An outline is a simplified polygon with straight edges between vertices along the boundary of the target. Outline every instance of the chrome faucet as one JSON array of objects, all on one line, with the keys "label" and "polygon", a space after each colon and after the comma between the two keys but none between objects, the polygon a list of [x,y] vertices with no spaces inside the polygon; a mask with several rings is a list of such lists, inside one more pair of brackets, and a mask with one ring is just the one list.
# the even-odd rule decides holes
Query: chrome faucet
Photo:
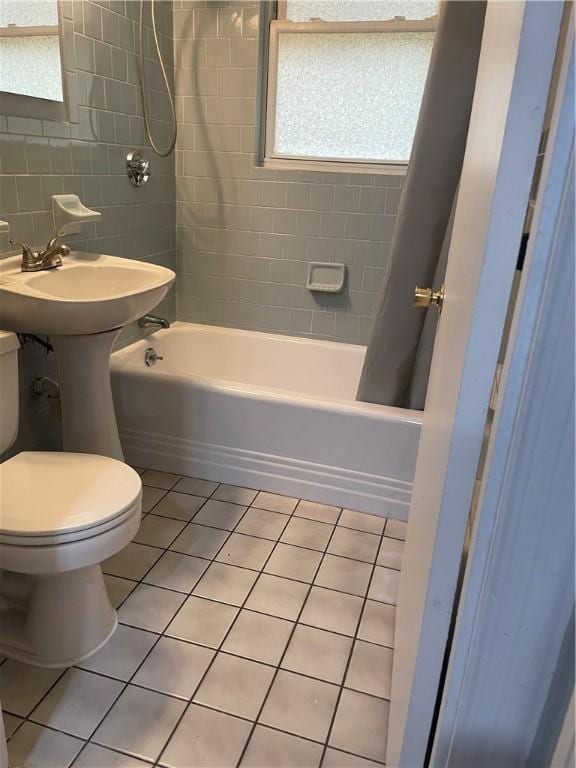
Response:
[{"label": "chrome faucet", "polygon": [[137,323],[140,328],[146,328],[152,326],[157,326],[165,329],[170,327],[170,322],[167,320],[158,316],[148,314],[138,319]]},{"label": "chrome faucet", "polygon": [[70,253],[70,249],[66,244],[56,245],[56,240],[62,235],[55,235],[48,243],[44,250],[36,252],[28,245],[19,241],[10,240],[11,245],[19,245],[22,249],[22,253],[21,272],[33,272],[53,269],[62,266],[62,257],[67,257]]}]

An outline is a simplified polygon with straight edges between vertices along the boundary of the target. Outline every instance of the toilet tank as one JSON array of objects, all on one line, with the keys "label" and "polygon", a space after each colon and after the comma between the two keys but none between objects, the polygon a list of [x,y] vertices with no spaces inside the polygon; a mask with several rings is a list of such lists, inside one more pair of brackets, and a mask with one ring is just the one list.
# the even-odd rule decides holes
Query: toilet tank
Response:
[{"label": "toilet tank", "polygon": [[6,451],[13,443],[16,438],[18,429],[19,403],[18,372],[18,352],[19,344],[16,334],[0,331],[0,453]]}]

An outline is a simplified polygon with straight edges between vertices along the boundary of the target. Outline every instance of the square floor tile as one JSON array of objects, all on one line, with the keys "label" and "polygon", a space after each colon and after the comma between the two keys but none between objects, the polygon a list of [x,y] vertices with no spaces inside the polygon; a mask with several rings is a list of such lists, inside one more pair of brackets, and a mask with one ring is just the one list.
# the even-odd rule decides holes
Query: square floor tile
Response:
[{"label": "square floor tile", "polygon": [[194,701],[232,714],[251,719],[256,717],[263,702],[275,672],[274,668],[253,661],[219,652],[194,697]]},{"label": "square floor tile", "polygon": [[312,582],[322,558],[322,553],[320,552],[290,545],[278,543],[266,565],[264,571],[275,575],[298,580],[308,583]]},{"label": "square floor tile", "polygon": [[137,585],[137,582],[106,574],[104,576],[104,580],[108,596],[113,607],[117,609],[127,596],[134,590]]},{"label": "square floor tile", "polygon": [[375,561],[380,541],[380,537],[373,534],[362,532],[341,527],[337,527],[327,551],[332,554],[343,556],[370,563]]},{"label": "square floor tile", "polygon": [[180,475],[148,469],[142,474],[142,481],[144,485],[166,490],[170,490],[180,480]]},{"label": "square floor tile", "polygon": [[251,489],[229,485],[221,484],[213,495],[214,499],[231,502],[242,505],[250,505],[256,497],[258,492]]},{"label": "square floor tile", "polygon": [[376,696],[389,699],[391,694],[392,663],[393,651],[389,648],[360,641],[355,641],[353,652],[344,684],[346,687]]},{"label": "square floor tile", "polygon": [[206,498],[172,491],[167,493],[161,501],[154,507],[153,512],[154,515],[167,517],[189,522],[205,502]]},{"label": "square floor tile", "polygon": [[127,579],[140,580],[162,554],[162,550],[158,548],[143,545],[132,542],[115,555],[105,560],[102,565],[103,573]]},{"label": "square floor tile", "polygon": [[263,724],[318,741],[324,741],[327,736],[338,694],[338,687],[327,683],[300,676],[280,669],[275,679],[259,720]]},{"label": "square floor tile", "polygon": [[298,499],[273,493],[263,492],[259,492],[252,504],[256,507],[284,514],[291,514],[297,506]]},{"label": "square floor tile", "polygon": [[236,532],[246,534],[276,541],[280,536],[288,521],[287,516],[282,514],[256,508],[250,508],[236,528]]},{"label": "square floor tile", "polygon": [[144,485],[142,489],[142,513],[145,514],[151,511],[155,506],[166,494],[166,490],[147,486]]},{"label": "square floor tile", "polygon": [[236,533],[232,533],[216,557],[216,560],[228,564],[256,570],[260,570],[264,565],[274,546],[274,542],[252,536]]},{"label": "square floor tile", "polygon": [[129,680],[159,637],[155,634],[131,627],[119,625],[110,640],[95,654],[77,665],[83,669],[116,678],[125,681]]},{"label": "square floor tile", "polygon": [[336,523],[340,514],[340,508],[324,504],[308,501],[300,500],[294,512],[295,516],[332,524]]},{"label": "square floor tile", "polygon": [[407,528],[407,523],[402,521],[392,519],[388,519],[384,532],[387,537],[405,540]]},{"label": "square floor tile", "polygon": [[183,477],[174,488],[179,492],[204,497],[209,497],[215,491],[218,486],[217,482],[210,481],[197,478]]},{"label": "square floor tile", "polygon": [[308,591],[308,586],[298,582],[262,573],[253,589],[244,607],[257,611],[282,618],[293,620],[297,618]]},{"label": "square floor tile", "polygon": [[94,735],[93,741],[98,744],[127,752],[142,759],[154,761],[158,756],[170,734],[186,706],[185,702],[151,691],[129,685],[123,692]]},{"label": "square floor tile", "polygon": [[382,768],[382,764],[343,752],[329,747],[326,751],[323,762],[323,768]]},{"label": "square floor tile", "polygon": [[395,606],[369,600],[367,600],[364,609],[358,633],[358,638],[366,641],[393,648],[394,646],[394,640],[396,609]]},{"label": "square floor tile", "polygon": [[349,528],[374,534],[381,535],[384,529],[386,522],[386,518],[356,511],[344,509],[340,518],[338,525]]},{"label": "square floor tile", "polygon": [[215,648],[219,646],[237,614],[239,609],[228,605],[192,596],[190,596],[166,631],[167,635]]},{"label": "square floor tile", "polygon": [[53,728],[84,739],[89,738],[123,688],[122,682],[77,669],[68,669],[59,681],[32,713],[31,718],[35,721]]},{"label": "square floor tile", "polygon": [[207,560],[179,553],[168,551],[160,558],[145,578],[145,582],[160,587],[188,593],[192,590],[207,568],[209,564]]},{"label": "square floor tile", "polygon": [[142,522],[140,528],[135,537],[134,542],[150,546],[165,548],[169,546],[182,531],[186,525],[184,522],[149,514]]},{"label": "square floor tile", "polygon": [[314,582],[317,585],[365,597],[368,587],[372,566],[367,563],[327,554],[324,558]]},{"label": "square floor tile", "polygon": [[248,738],[252,727],[250,723],[229,715],[192,704],[186,712],[160,759],[160,765],[170,768],[188,768],[195,766],[206,768],[235,768]]},{"label": "square floor tile", "polygon": [[133,682],[139,685],[156,690],[160,692],[188,699],[192,696],[214,655],[214,651],[209,649],[171,638],[162,636],[134,678]]},{"label": "square floor tile", "polygon": [[402,556],[405,542],[399,539],[395,539],[383,536],[381,545],[377,560],[377,564],[382,566],[399,570],[401,569]]},{"label": "square floor tile", "polygon": [[92,743],[88,743],[73,763],[73,768],[149,768],[150,764],[133,757],[110,750]]},{"label": "square floor tile", "polygon": [[386,754],[389,708],[389,701],[353,691],[343,690],[329,741],[330,746],[354,753],[365,758],[384,762]]},{"label": "square floor tile", "polygon": [[8,743],[8,753],[10,766],[17,768],[68,768],[84,744],[81,740],[26,721]]},{"label": "square floor tile", "polygon": [[63,669],[54,669],[35,667],[9,658],[0,667],[0,698],[3,710],[10,713],[26,717],[40,700],[63,673]]},{"label": "square floor tile", "polygon": [[169,549],[183,553],[209,559],[213,558],[229,535],[228,531],[190,523],[172,544]]},{"label": "square floor tile", "polygon": [[398,593],[400,572],[392,569],[376,566],[369,589],[368,595],[370,599],[395,605],[397,604]]},{"label": "square floor tile", "polygon": [[347,635],[354,636],[363,603],[362,598],[319,587],[312,587],[299,621],[305,624]]},{"label": "square floor tile", "polygon": [[217,562],[213,562],[203,576],[194,589],[194,595],[238,606],[242,605],[258,576],[256,572]]},{"label": "square floor tile", "polygon": [[293,626],[292,622],[282,619],[245,610],[241,610],[222,647],[223,650],[248,658],[275,665],[279,662],[288,641]]},{"label": "square floor tile", "polygon": [[140,584],[122,605],[118,613],[119,619],[122,623],[159,633],[164,630],[184,601],[185,595],[144,584]]},{"label": "square floor tile", "polygon": [[314,628],[298,624],[296,627],[281,665],[285,669],[318,678],[341,685],[352,645],[352,639]]},{"label": "square floor tile", "polygon": [[248,745],[240,764],[244,768],[269,768],[276,766],[283,768],[315,768],[319,766],[322,755],[322,746],[298,737],[257,725],[251,737]]},{"label": "square floor tile", "polygon": [[247,507],[227,502],[209,499],[194,518],[194,522],[230,531],[233,530],[242,517]]},{"label": "square floor tile", "polygon": [[280,540],[285,543],[321,551],[325,550],[333,530],[334,526],[319,522],[300,518],[293,517],[284,531]]},{"label": "square floor tile", "polygon": [[14,733],[16,729],[23,721],[23,719],[5,712],[2,713],[2,718],[4,726],[4,733],[6,738],[8,738]]}]

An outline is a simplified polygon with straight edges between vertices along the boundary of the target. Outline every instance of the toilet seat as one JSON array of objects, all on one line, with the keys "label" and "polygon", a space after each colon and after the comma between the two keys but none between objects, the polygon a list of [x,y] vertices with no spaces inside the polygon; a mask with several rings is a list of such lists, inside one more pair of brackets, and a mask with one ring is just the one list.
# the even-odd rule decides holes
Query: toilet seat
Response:
[{"label": "toilet seat", "polygon": [[0,544],[26,547],[55,545],[75,542],[94,537],[122,524],[135,513],[139,512],[141,500],[141,479],[135,471],[121,462],[107,457],[85,454],[37,452],[23,452],[0,465]]}]

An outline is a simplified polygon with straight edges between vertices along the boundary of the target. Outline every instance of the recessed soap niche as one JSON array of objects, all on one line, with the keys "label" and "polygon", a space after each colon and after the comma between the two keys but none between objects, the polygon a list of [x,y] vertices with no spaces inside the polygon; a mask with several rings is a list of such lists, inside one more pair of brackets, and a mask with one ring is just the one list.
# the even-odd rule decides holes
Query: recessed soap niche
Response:
[{"label": "recessed soap niche", "polygon": [[310,262],[308,266],[307,281],[306,286],[310,291],[317,292],[338,293],[342,291],[344,286],[346,271],[345,265],[340,263],[322,262]]}]

